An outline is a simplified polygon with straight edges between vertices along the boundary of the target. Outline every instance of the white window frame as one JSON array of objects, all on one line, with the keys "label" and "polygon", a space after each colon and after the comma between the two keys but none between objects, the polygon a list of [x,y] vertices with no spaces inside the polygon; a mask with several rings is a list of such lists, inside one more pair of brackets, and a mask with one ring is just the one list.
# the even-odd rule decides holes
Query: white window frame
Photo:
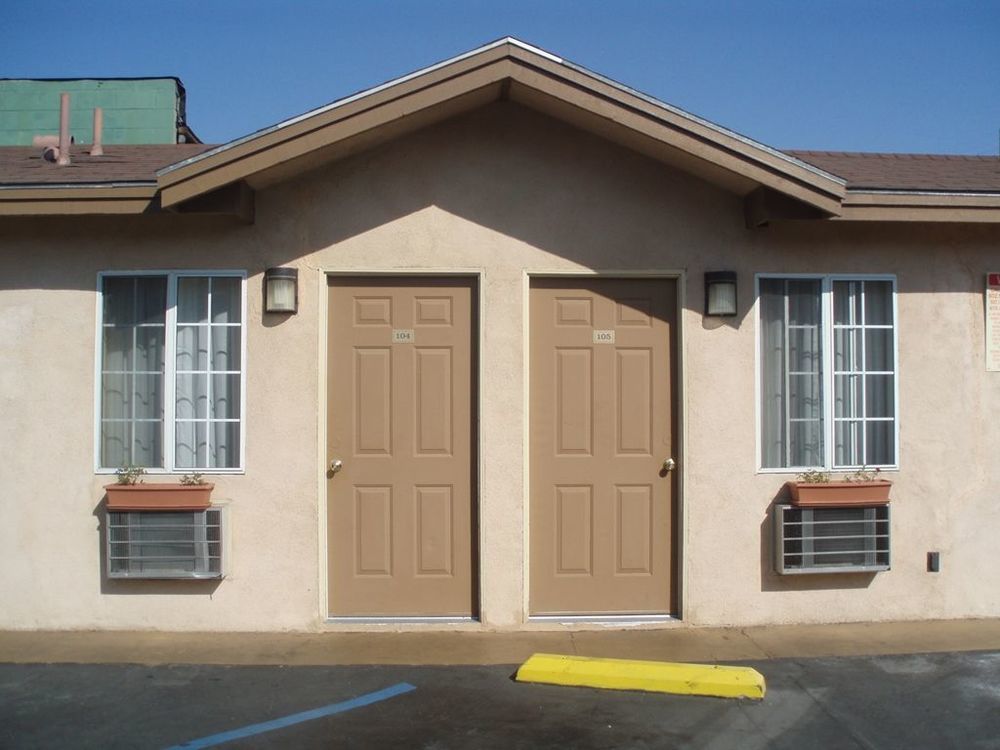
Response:
[{"label": "white window frame", "polygon": [[[114,474],[119,467],[101,466],[102,363],[103,327],[103,292],[105,278],[163,276],[167,277],[166,308],[165,312],[163,414],[164,468],[146,468],[145,472],[150,475],[188,474],[196,472],[204,474],[245,474],[247,349],[249,327],[247,317],[247,274],[246,270],[220,269],[164,269],[160,270],[114,271],[102,271],[97,274],[96,298],[94,409],[94,473],[100,475]],[[241,291],[240,414],[239,463],[237,467],[203,468],[175,467],[176,377],[177,280],[184,277],[210,277],[239,278]]]},{"label": "white window frame", "polygon": [[[851,473],[864,467],[860,465],[834,467],[834,364],[833,347],[834,343],[833,284],[839,281],[886,281],[891,283],[893,326],[893,439],[894,459],[891,464],[867,465],[865,469],[898,470],[900,461],[899,414],[899,324],[896,275],[889,274],[769,273],[755,273],[754,296],[755,348],[754,354],[755,392],[755,438],[757,474],[796,474],[812,469],[838,473]],[[824,464],[820,466],[763,467],[762,452],[761,366],[760,345],[761,332],[760,283],[762,279],[816,280],[821,282],[821,299],[822,353],[824,368],[822,374]]]}]

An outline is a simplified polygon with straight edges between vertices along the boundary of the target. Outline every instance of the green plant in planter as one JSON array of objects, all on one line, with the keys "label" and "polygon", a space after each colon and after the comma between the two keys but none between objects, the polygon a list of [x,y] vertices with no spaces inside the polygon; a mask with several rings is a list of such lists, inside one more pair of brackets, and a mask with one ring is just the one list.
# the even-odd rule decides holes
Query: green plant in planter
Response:
[{"label": "green plant in planter", "polygon": [[[837,479],[836,481],[853,482],[870,482],[880,480],[880,468],[868,469],[865,465],[854,472]],[[823,483],[828,483],[834,480],[830,473],[815,469],[811,469],[797,476],[799,482],[812,484]]]},{"label": "green plant in planter", "polygon": [[865,466],[863,466],[853,473],[843,478],[846,482],[872,482],[880,479],[880,469],[876,468],[872,471]]},{"label": "green plant in planter", "polygon": [[204,478],[202,473],[194,472],[196,473],[186,474],[181,477],[180,484],[186,486],[196,486],[210,484]]},{"label": "green plant in planter", "polygon": [[816,469],[811,469],[798,475],[797,479],[802,482],[811,484],[822,483],[828,483],[832,480],[830,474]]},{"label": "green plant in planter", "polygon": [[122,485],[135,485],[143,482],[142,477],[146,472],[144,468],[130,464],[126,464],[115,471],[117,484]]},{"label": "green plant in planter", "polygon": [[812,469],[799,475],[796,481],[787,482],[792,504],[805,507],[842,506],[869,506],[884,505],[889,502],[888,496],[891,482],[877,477],[880,472],[863,466],[852,474],[831,476],[829,472]]}]

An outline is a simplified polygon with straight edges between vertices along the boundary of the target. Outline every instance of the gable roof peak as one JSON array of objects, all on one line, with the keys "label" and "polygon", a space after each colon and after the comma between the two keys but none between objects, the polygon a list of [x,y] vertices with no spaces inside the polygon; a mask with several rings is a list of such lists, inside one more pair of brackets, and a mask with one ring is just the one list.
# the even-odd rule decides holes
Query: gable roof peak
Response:
[{"label": "gable roof peak", "polygon": [[693,115],[512,36],[505,36],[485,45],[283,121],[159,170],[157,175],[166,207],[187,199],[203,190],[248,177],[260,185],[297,169],[315,167],[306,152],[321,150],[329,157],[337,150],[332,146],[362,132],[373,134],[380,128],[399,134],[402,120],[425,124],[434,121],[436,111],[442,118],[496,99],[510,99],[608,136],[610,126],[618,138],[651,155],[687,169],[743,195],[764,184],[830,213],[837,213],[846,182],[821,168]]}]

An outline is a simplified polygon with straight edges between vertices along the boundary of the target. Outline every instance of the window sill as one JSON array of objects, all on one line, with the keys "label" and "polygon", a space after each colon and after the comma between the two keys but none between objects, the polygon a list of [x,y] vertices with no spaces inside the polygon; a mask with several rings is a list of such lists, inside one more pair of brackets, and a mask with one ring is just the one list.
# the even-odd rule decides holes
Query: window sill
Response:
[{"label": "window sill", "polygon": [[[179,480],[183,476],[197,473],[207,478],[215,476],[230,475],[244,475],[247,471],[243,468],[234,468],[232,469],[180,469],[176,470],[158,469],[145,469],[143,476],[172,478],[173,476]],[[118,468],[95,468],[94,472],[95,476],[114,476]]]},{"label": "window sill", "polygon": [[811,470],[815,470],[830,474],[831,478],[851,476],[862,470],[868,472],[878,471],[879,475],[890,473],[896,473],[901,470],[897,464],[889,466],[874,466],[832,469],[819,467],[764,468],[758,467],[755,473],[759,475],[786,475],[794,477]]}]

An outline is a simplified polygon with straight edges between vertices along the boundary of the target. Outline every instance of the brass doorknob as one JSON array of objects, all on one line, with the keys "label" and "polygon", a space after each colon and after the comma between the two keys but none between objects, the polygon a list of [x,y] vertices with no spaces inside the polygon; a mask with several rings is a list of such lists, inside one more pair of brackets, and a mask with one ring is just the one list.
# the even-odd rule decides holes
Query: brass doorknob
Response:
[{"label": "brass doorknob", "polygon": [[668,458],[663,461],[662,468],[663,471],[667,472],[671,471],[676,468],[676,461],[672,458]]},{"label": "brass doorknob", "polygon": [[335,474],[339,472],[343,467],[343,462],[338,459],[333,459],[330,464],[330,469],[331,473]]}]

